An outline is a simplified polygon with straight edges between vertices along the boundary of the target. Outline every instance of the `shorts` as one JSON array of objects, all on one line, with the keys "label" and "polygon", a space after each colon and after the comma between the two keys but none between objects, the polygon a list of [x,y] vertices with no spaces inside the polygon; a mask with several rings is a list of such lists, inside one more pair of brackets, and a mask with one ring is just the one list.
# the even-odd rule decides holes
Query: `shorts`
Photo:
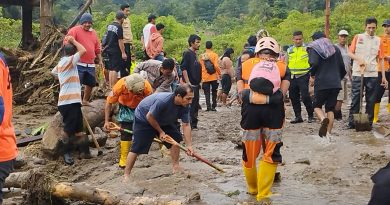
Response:
[{"label": "shorts", "polygon": [[[145,125],[144,123],[137,122],[137,120],[135,120],[133,128],[133,143],[131,148],[131,152],[138,154],[148,154],[150,148],[154,138],[158,136],[158,132],[153,128],[149,125]],[[161,126],[162,130],[168,135],[172,137],[175,141],[179,143],[183,140],[182,136],[180,132],[175,124],[171,124],[173,125]],[[172,145],[164,141],[164,145],[169,149]]]},{"label": "shorts", "polygon": [[62,105],[58,106],[58,109],[61,114],[63,118],[64,127],[64,131],[70,136],[71,136],[82,131],[83,127],[83,118],[81,110],[81,103],[71,103],[73,104]]},{"label": "shorts", "polygon": [[125,66],[125,62],[122,58],[121,54],[113,54],[107,53],[108,59],[105,66],[106,66],[106,69],[110,71],[114,71],[118,72],[122,70]]},{"label": "shorts", "polygon": [[96,74],[95,67],[86,67],[79,65],[77,65],[78,72],[79,76],[80,82],[82,85],[86,85],[92,87],[96,86]]},{"label": "shorts", "polygon": [[227,96],[228,95],[231,89],[232,83],[231,78],[229,74],[223,74],[222,77],[221,81],[222,87],[223,94],[224,92]]},{"label": "shorts", "polygon": [[343,79],[341,82],[341,87],[342,87],[337,97],[337,101],[344,101],[348,99],[347,83],[347,80]]},{"label": "shorts", "polygon": [[334,111],[337,101],[337,97],[339,93],[340,89],[336,88],[334,89],[328,89],[316,91],[314,93],[315,96],[314,97],[313,107],[316,108],[321,108],[322,110],[322,106],[325,105],[325,112],[329,112]]},{"label": "shorts", "polygon": [[2,204],[3,199],[3,195],[2,191],[5,181],[5,180],[13,170],[14,165],[15,163],[15,159],[3,162],[0,162],[0,204]]}]

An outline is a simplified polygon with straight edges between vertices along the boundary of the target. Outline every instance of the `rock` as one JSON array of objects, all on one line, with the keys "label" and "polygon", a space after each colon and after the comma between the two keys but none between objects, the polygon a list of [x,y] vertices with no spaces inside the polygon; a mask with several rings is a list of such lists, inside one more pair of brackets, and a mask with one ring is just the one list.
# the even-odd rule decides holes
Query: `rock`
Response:
[{"label": "rock", "polygon": [[[43,152],[51,156],[55,157],[60,155],[60,143],[63,129],[62,117],[58,111],[49,123],[49,125],[43,137],[42,142],[42,146]],[[83,106],[82,109],[92,129],[100,124],[104,121],[104,113],[105,99],[99,99],[90,103],[91,106]]]},{"label": "rock", "polygon": [[200,194],[197,192],[193,192],[195,193],[191,193],[189,196],[187,201],[190,203],[195,201],[199,201],[201,198]]},{"label": "rock", "polygon": [[18,156],[16,158],[14,166],[15,169],[19,169],[26,165],[27,163],[24,159],[25,156],[22,154],[18,154]]},{"label": "rock", "polygon": [[47,161],[44,159],[36,157],[33,157],[32,162],[33,160],[33,164],[44,165],[46,165]]}]

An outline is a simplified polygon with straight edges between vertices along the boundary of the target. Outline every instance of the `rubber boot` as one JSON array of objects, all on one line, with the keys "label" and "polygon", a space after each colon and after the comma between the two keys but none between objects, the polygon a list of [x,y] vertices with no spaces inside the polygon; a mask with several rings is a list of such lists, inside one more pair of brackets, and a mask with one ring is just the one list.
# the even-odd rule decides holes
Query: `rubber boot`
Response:
[{"label": "rubber boot", "polygon": [[248,189],[248,193],[252,195],[256,195],[258,190],[257,189],[257,172],[256,167],[250,168],[246,168],[244,165],[242,166],[243,170],[245,176]]},{"label": "rubber boot", "polygon": [[64,148],[64,156],[63,154],[65,164],[69,165],[73,165],[74,164],[74,160],[72,154],[73,145],[72,144],[70,141],[69,137],[64,137],[62,140]]},{"label": "rubber boot", "polygon": [[206,90],[204,90],[205,99],[207,108],[206,111],[211,111],[212,109],[210,99],[211,101],[210,96],[211,98],[210,93],[210,89]]},{"label": "rubber boot", "polygon": [[390,103],[388,103],[387,108],[389,114],[390,112]]},{"label": "rubber boot", "polygon": [[272,195],[271,188],[273,184],[276,171],[277,168],[277,164],[267,163],[269,162],[260,161],[259,166],[259,168],[257,177],[258,183],[257,181],[258,193],[256,197],[257,201],[262,201],[263,199],[268,198]]},{"label": "rubber boot", "polygon": [[378,118],[380,106],[380,103],[375,103],[374,108],[374,112],[373,123],[374,123],[378,122]]},{"label": "rubber boot", "polygon": [[128,152],[129,153],[132,142],[133,141],[121,141],[120,144],[120,152],[119,167],[121,168],[125,168],[127,159]]},{"label": "rubber boot", "polygon": [[81,147],[80,148],[80,158],[85,159],[91,159],[92,157],[90,150],[89,144],[89,140],[87,135],[82,136],[83,140],[82,138],[79,146]]}]

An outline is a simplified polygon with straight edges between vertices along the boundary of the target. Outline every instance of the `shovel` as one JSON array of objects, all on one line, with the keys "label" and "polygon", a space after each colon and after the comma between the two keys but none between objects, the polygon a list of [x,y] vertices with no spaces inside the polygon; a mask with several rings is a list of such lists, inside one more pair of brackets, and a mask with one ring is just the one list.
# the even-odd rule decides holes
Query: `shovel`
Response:
[{"label": "shovel", "polygon": [[[199,155],[195,153],[193,153],[192,156],[193,157],[204,163],[217,170],[223,173],[225,172],[223,169],[215,165],[206,159]],[[178,143],[172,138],[170,136],[166,136],[166,138],[164,141],[168,142],[169,144],[178,146],[181,150],[186,151],[187,151],[186,147]],[[114,123],[112,122],[109,123],[110,127],[109,130],[115,130],[127,132],[127,133],[134,133],[130,130],[125,129],[120,127]],[[160,144],[164,143],[159,139],[155,138],[154,137],[154,141],[159,143]]]},{"label": "shovel", "polygon": [[371,130],[371,126],[368,119],[368,114],[364,113],[362,113],[362,105],[363,93],[364,75],[364,68],[361,72],[360,91],[360,96],[359,113],[357,114],[353,114],[354,121],[355,125],[355,130],[358,131],[369,131]]}]

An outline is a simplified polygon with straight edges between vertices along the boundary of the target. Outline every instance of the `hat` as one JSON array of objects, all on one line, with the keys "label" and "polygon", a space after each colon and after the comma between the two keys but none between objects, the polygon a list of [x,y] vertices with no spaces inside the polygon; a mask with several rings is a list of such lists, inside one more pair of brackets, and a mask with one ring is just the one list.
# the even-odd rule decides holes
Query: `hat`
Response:
[{"label": "hat", "polygon": [[125,77],[125,85],[128,90],[138,94],[143,92],[144,90],[144,79],[141,75],[137,73],[134,73],[130,75]]},{"label": "hat", "polygon": [[84,13],[81,17],[79,23],[82,24],[86,23],[87,22],[93,23],[92,19],[92,15],[88,13]]},{"label": "hat", "polygon": [[116,14],[116,19],[119,20],[126,18],[126,16],[122,11],[118,11]]},{"label": "hat", "polygon": [[338,34],[340,36],[344,35],[348,36],[349,35],[348,31],[344,30],[340,30]]},{"label": "hat", "polygon": [[382,25],[382,27],[385,26],[390,26],[390,19],[386,19],[386,21],[385,19]]},{"label": "hat", "polygon": [[318,31],[316,32],[311,36],[313,40],[316,40],[321,38],[325,38],[326,36],[325,35],[322,31]]}]

